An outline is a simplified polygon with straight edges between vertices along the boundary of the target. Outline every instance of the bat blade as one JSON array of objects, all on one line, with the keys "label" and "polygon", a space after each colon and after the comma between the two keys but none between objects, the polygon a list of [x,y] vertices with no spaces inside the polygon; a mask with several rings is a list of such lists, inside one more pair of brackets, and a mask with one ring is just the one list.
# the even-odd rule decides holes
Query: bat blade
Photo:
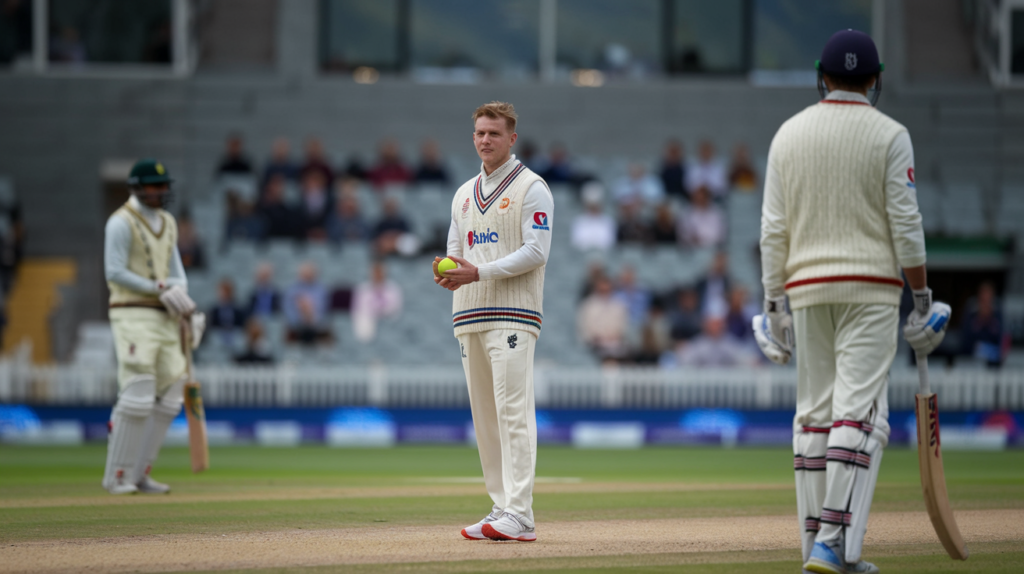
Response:
[{"label": "bat blade", "polygon": [[185,399],[184,404],[188,426],[191,463],[193,473],[199,473],[209,468],[209,454],[205,412],[200,391],[200,383],[191,381],[184,386]]},{"label": "bat blade", "polygon": [[916,394],[916,412],[919,462],[921,482],[927,511],[937,536],[950,557],[956,560],[966,560],[969,554],[950,507],[946,485],[941,450],[937,398],[934,393]]}]

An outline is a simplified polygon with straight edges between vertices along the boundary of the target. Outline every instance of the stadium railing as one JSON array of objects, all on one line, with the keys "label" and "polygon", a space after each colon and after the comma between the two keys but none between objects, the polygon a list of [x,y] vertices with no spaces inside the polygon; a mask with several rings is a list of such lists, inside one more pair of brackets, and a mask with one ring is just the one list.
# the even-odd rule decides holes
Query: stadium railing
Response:
[{"label": "stadium railing", "polygon": [[[209,366],[197,371],[208,407],[297,407],[302,406],[367,405],[385,407],[468,407],[466,386],[461,371],[444,368],[370,366],[354,368],[324,367],[285,364],[274,367]],[[579,368],[537,367],[535,383],[536,403],[545,408],[642,408],[647,409],[705,407],[757,410],[793,409],[796,393],[796,371],[788,368],[673,370],[642,368]],[[13,360],[0,361],[0,402],[48,405],[111,405],[117,396],[115,369],[64,366],[37,366]],[[944,410],[1024,410],[1024,369],[993,370],[958,368],[933,371],[932,388],[940,394]],[[891,372],[889,396],[890,410],[912,410],[917,386],[916,370],[901,366]]]}]

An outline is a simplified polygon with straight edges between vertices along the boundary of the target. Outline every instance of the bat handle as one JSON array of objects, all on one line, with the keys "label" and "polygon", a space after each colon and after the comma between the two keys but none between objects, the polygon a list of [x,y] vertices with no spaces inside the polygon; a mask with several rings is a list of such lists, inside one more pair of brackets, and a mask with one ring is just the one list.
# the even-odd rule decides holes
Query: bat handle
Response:
[{"label": "bat handle", "polygon": [[921,394],[930,394],[931,392],[928,373],[928,360],[927,355],[917,354],[916,356],[916,360],[919,376],[919,389]]}]

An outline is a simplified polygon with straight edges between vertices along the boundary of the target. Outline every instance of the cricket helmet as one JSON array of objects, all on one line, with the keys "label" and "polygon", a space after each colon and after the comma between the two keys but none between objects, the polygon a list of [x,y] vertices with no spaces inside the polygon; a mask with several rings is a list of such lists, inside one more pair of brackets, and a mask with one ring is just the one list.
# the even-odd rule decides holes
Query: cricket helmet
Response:
[{"label": "cricket helmet", "polygon": [[[170,176],[168,171],[162,163],[154,159],[141,159],[134,164],[128,177],[127,182],[133,193],[141,200],[145,200],[147,193],[142,186],[149,185],[170,184],[174,181]],[[173,200],[172,192],[168,190],[159,194],[160,207],[167,207]]]}]

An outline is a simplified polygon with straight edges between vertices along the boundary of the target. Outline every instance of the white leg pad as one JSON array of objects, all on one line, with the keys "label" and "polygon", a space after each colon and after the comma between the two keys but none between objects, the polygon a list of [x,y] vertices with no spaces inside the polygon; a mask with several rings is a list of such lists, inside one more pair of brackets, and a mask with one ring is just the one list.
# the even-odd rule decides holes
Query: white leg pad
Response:
[{"label": "white leg pad", "polygon": [[847,562],[858,563],[866,530],[869,511],[880,467],[882,450],[888,441],[888,435],[871,424],[852,421],[837,421],[829,435],[827,457],[827,489],[821,517],[822,527],[816,540],[822,542],[840,540],[845,548],[845,558]]},{"label": "white leg pad", "polygon": [[820,518],[826,490],[826,457],[828,433],[813,430],[797,430],[794,434],[794,462],[798,515],[804,561],[808,560],[820,527]]},{"label": "white leg pad", "polygon": [[147,421],[153,410],[156,382],[152,376],[139,376],[124,387],[113,410],[110,421],[111,426],[108,438],[108,453],[103,481],[103,486],[109,490],[120,485],[135,484],[136,480],[134,473],[137,460],[141,450]]},{"label": "white leg pad", "polygon": [[134,469],[134,479],[136,483],[142,481],[144,477],[148,475],[158,455],[165,437],[170,425],[180,412],[184,397],[183,388],[187,378],[183,377],[177,381],[159,398],[155,402],[151,414],[147,420],[138,459]]}]

